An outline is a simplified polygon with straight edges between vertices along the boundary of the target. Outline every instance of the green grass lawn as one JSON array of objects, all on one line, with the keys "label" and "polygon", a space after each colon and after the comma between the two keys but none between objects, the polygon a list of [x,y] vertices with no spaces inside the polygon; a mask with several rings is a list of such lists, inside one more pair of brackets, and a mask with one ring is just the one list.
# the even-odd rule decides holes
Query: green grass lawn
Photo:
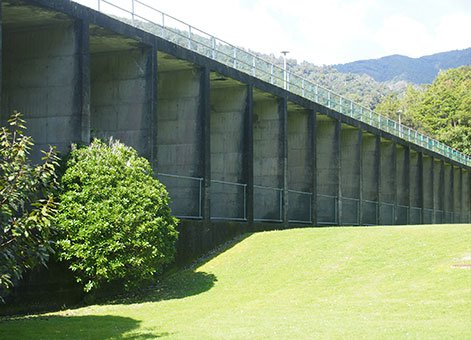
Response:
[{"label": "green grass lawn", "polygon": [[147,339],[161,337],[184,339],[210,339],[229,338],[242,339],[339,337],[356,338],[471,338],[471,269],[461,268],[457,265],[471,265],[471,225],[442,225],[434,226],[330,228],[313,228],[259,233],[248,236],[200,266],[175,273],[165,280],[166,289],[150,293],[140,301],[99,305],[47,314],[0,321],[0,339],[97,339],[116,338]]}]

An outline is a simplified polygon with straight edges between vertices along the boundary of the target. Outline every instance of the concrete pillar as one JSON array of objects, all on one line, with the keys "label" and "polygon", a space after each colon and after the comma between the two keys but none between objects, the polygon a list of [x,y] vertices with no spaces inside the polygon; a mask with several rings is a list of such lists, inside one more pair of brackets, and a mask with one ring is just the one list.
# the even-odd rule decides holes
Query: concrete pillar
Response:
[{"label": "concrete pillar", "polygon": [[409,178],[410,174],[409,167],[409,150],[408,148],[398,144],[396,147],[396,224],[404,225],[408,224],[409,210],[409,201],[410,203],[409,194]]},{"label": "concrete pillar", "polygon": [[284,147],[283,130],[284,110],[280,110],[280,102],[275,98],[268,96],[264,93],[257,90],[254,93],[253,117],[254,165],[254,220],[262,222],[284,222],[283,205],[285,202],[283,198],[284,180]]},{"label": "concrete pillar", "polygon": [[82,96],[87,93],[87,41],[83,39],[85,25],[71,20],[52,25],[42,26],[21,26],[21,24],[2,27],[2,86],[1,121],[5,122],[15,110],[23,113],[28,129],[28,134],[32,136],[35,142],[35,146],[32,151],[32,161],[39,161],[42,156],[39,150],[47,150],[50,145],[56,145],[59,152],[67,153],[71,142],[83,142],[87,135],[83,128],[87,126],[88,99]]},{"label": "concrete pillar", "polygon": [[464,217],[464,222],[469,223],[471,223],[471,171],[467,170],[463,170],[463,174],[462,177],[463,181],[462,186],[462,210]]},{"label": "concrete pillar", "polygon": [[420,160],[421,162],[421,155],[414,150],[409,150],[409,205],[409,224],[420,224],[422,217],[422,210],[421,195],[422,185],[421,180],[422,174]]},{"label": "concrete pillar", "polygon": [[158,158],[157,154],[158,154],[158,109],[158,55],[156,46],[152,46],[149,55],[147,69],[151,72],[147,75],[147,79],[149,91],[148,95],[149,97],[150,113],[150,143],[151,147],[150,154],[150,161],[153,168],[155,170],[158,166],[157,162]]},{"label": "concrete pillar", "polygon": [[453,223],[460,223],[461,221],[461,197],[462,177],[462,173],[461,168],[457,167],[453,167]]},{"label": "concrete pillar", "polygon": [[75,30],[80,33],[77,42],[77,50],[80,51],[79,56],[79,85],[77,89],[79,93],[76,97],[77,102],[77,106],[81,107],[81,142],[87,145],[90,141],[91,124],[90,119],[90,90],[91,81],[90,76],[90,57],[89,34],[89,23],[79,20],[75,22]]},{"label": "concrete pillar", "polygon": [[422,167],[422,182],[423,204],[423,215],[422,220],[424,224],[430,224],[434,223],[434,192],[435,188],[434,183],[434,173],[433,158],[428,156],[421,153],[423,166]]},{"label": "concrete pillar", "polygon": [[377,142],[378,140],[376,136],[368,133],[363,133],[362,143],[361,164],[361,186],[362,204],[361,225],[375,225],[379,223],[378,218],[378,197],[379,175],[379,146]]},{"label": "concrete pillar", "polygon": [[244,144],[243,167],[244,171],[244,181],[247,185],[246,199],[247,213],[247,220],[250,226],[254,221],[254,149],[253,126],[253,86],[248,84],[247,89],[245,112],[244,129],[245,133],[244,138],[245,143]]},{"label": "concrete pillar", "polygon": [[172,199],[172,212],[178,216],[184,216],[192,218],[201,218],[203,214],[202,204],[204,168],[203,157],[204,151],[203,147],[204,135],[203,108],[204,104],[200,103],[203,97],[202,90],[202,70],[194,68],[178,69],[164,69],[165,58],[158,58],[158,81],[157,94],[158,98],[157,107],[158,112],[157,119],[157,144],[156,148],[157,166],[153,171],[160,173],[159,179],[166,185]]},{"label": "concrete pillar", "polygon": [[282,187],[283,191],[282,202],[283,209],[282,210],[282,220],[285,227],[288,227],[289,221],[289,214],[288,216],[289,208],[288,181],[288,112],[287,105],[288,105],[286,97],[284,98],[278,98],[278,111],[280,116],[281,126],[280,134],[281,140],[281,153],[282,157],[280,159],[281,162],[280,167],[282,170]]},{"label": "concrete pillar", "polygon": [[289,222],[297,224],[308,224],[312,223],[312,214],[311,210],[312,200],[311,194],[312,180],[312,162],[311,157],[312,139],[310,127],[311,121],[310,112],[289,102],[288,109],[288,186],[289,207],[288,211]]},{"label": "concrete pillar", "polygon": [[312,203],[311,207],[312,219],[312,225],[318,225],[317,210],[317,200],[318,196],[317,185],[317,132],[317,115],[315,111],[311,110],[309,113],[309,130],[311,149],[311,153],[310,157],[311,163],[311,183]]},{"label": "concrete pillar", "polygon": [[107,140],[111,138],[118,140],[136,149],[140,155],[151,159],[151,107],[152,97],[151,92],[153,88],[152,81],[148,78],[152,71],[152,62],[150,58],[154,58],[152,49],[147,47],[137,49],[92,53],[91,58],[91,137]]},{"label": "concrete pillar", "polygon": [[397,164],[396,159],[396,147],[395,143],[388,140],[381,140],[381,150],[380,155],[381,159],[379,200],[380,202],[380,225],[390,225],[395,224],[396,218],[397,198],[397,192],[396,177],[397,173],[396,168]]},{"label": "concrete pillar", "polygon": [[361,185],[361,161],[361,133],[358,129],[343,125],[342,126],[340,141],[340,169],[341,201],[341,223],[345,225],[359,225],[359,212]]},{"label": "concrete pillar", "polygon": [[201,143],[203,147],[202,150],[203,166],[202,170],[203,176],[203,192],[202,199],[203,221],[209,221],[211,216],[211,115],[210,82],[210,72],[208,67],[203,67],[201,71],[201,87],[199,107],[199,116],[201,117],[202,129]]},{"label": "concrete pillar", "polygon": [[340,163],[340,122],[318,114],[316,118],[316,153],[317,187],[317,223],[321,225],[335,225],[339,223],[339,216],[340,214],[338,200],[340,193],[339,169]]},{"label": "concrete pillar", "polygon": [[211,218],[218,219],[246,220],[246,198],[245,175],[243,168],[246,129],[247,86],[237,83],[231,86],[227,85],[228,80],[221,82],[216,79],[211,81],[211,93],[210,97],[211,105],[210,133],[211,147]]},{"label": "concrete pillar", "polygon": [[452,166],[448,163],[444,163],[444,223],[452,223],[453,201],[453,171]]},{"label": "concrete pillar", "polygon": [[443,223],[444,219],[444,165],[443,161],[438,159],[434,159],[434,206],[435,216],[434,223],[439,224]]}]

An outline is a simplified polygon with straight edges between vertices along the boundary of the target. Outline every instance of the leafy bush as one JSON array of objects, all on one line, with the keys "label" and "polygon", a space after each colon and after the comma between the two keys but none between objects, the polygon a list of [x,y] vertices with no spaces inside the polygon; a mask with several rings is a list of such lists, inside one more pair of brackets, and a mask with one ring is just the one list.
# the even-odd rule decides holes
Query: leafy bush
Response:
[{"label": "leafy bush", "polygon": [[8,121],[11,127],[2,127],[0,131],[0,272],[0,300],[21,277],[24,271],[40,264],[45,265],[52,250],[50,238],[53,232],[53,216],[56,211],[56,205],[51,192],[56,187],[57,181],[55,171],[58,159],[54,149],[50,148],[48,152],[44,152],[43,162],[39,165],[33,165],[29,159],[30,150],[33,146],[33,142],[30,136],[25,135],[25,122],[21,117],[21,113],[15,112]]},{"label": "leafy bush", "polygon": [[62,233],[57,243],[60,259],[69,261],[70,267],[75,273],[78,282],[83,284],[86,292],[105,282],[119,281],[128,286],[151,277],[173,259],[177,237],[176,225],[177,221],[171,214],[168,195],[163,185],[154,178],[150,164],[133,149],[115,141],[110,141],[109,145],[95,139],[88,148],[73,148],[64,174],[61,179],[60,204],[57,222]]}]

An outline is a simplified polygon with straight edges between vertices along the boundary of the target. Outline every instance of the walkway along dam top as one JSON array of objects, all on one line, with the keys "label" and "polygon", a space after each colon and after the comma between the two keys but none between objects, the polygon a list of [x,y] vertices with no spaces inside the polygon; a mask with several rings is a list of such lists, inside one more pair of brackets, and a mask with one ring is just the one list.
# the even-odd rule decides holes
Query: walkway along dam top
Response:
[{"label": "walkway along dam top", "polygon": [[237,47],[165,13],[162,12],[150,5],[151,1],[135,0],[120,1],[118,6],[114,1],[104,0],[72,0],[78,3],[82,3],[103,13],[193,51],[277,86],[334,110],[343,114],[390,133],[398,137],[421,146],[464,164],[471,166],[471,156],[462,153],[438,141],[382,115],[339,95],[300,76],[282,68],[241,48]]}]

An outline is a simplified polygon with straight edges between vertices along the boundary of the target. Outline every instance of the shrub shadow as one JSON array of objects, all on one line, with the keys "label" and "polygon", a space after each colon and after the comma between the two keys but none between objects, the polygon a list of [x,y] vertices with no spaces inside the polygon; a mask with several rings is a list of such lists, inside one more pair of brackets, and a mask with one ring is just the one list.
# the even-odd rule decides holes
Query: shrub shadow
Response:
[{"label": "shrub shadow", "polygon": [[18,318],[4,319],[0,321],[0,338],[5,339],[107,339],[111,338],[132,339],[151,339],[168,336],[170,333],[164,333],[136,332],[140,325],[140,321],[127,317],[113,316],[109,315],[101,316],[92,315],[80,316],[66,315],[63,316],[22,317]]},{"label": "shrub shadow", "polygon": [[217,278],[214,274],[201,271],[197,271],[197,268],[203,265],[223,253],[227,251],[252,234],[243,234],[227,242],[208,253],[203,256],[187,267],[182,269],[175,268],[174,270],[167,273],[157,285],[150,286],[138,292],[132,296],[128,296],[111,301],[107,301],[107,303],[117,304],[130,303],[152,302],[175,299],[180,299],[201,294],[210,290],[217,283]]}]

